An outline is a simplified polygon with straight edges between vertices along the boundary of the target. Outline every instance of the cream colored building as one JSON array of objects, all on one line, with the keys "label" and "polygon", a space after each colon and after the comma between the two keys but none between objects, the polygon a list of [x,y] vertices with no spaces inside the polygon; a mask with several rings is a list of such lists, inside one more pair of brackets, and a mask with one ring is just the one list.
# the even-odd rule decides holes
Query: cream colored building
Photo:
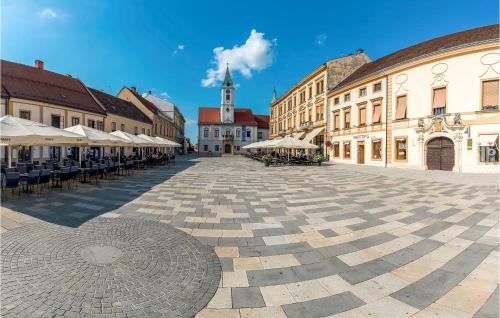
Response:
[{"label": "cream colored building", "polygon": [[328,95],[328,111],[331,115],[328,132],[330,161],[337,162],[407,168],[448,170],[468,172],[500,172],[498,161],[498,138],[500,131],[500,115],[498,109],[498,90],[500,53],[498,39],[499,29],[497,24],[456,33],[433,39],[398,51],[363,66],[336,86]]},{"label": "cream colored building", "polygon": [[[79,124],[103,130],[106,122],[106,112],[92,97],[85,86],[79,79],[45,70],[43,62],[39,60],[35,61],[35,67],[1,60],[1,78],[2,82],[1,99],[1,116],[8,114],[13,116],[31,120],[60,128],[64,128]],[[28,161],[28,156],[31,152],[31,159],[42,162],[48,159],[58,159],[65,156],[66,149],[60,147],[32,146],[30,152],[28,147],[19,147],[13,151],[13,162],[17,161],[19,156]],[[2,160],[6,159],[6,149],[2,146]],[[77,148],[73,148],[73,156],[78,156]]]},{"label": "cream colored building", "polygon": [[370,61],[369,57],[361,49],[355,54],[351,54],[340,58],[334,59],[322,64],[278,98],[273,90],[273,95],[270,105],[270,140],[281,136],[288,135],[311,142],[319,146],[319,151],[323,153],[325,145],[325,129],[328,122],[328,114],[326,113],[327,93],[328,88],[334,86],[362,65]]},{"label": "cream colored building", "polygon": [[151,136],[157,136],[168,139],[174,140],[175,127],[172,119],[161,111],[161,110],[150,101],[140,95],[137,91],[135,87],[127,88],[129,87],[123,87],[117,95],[120,98],[128,101],[133,104],[152,121]]}]

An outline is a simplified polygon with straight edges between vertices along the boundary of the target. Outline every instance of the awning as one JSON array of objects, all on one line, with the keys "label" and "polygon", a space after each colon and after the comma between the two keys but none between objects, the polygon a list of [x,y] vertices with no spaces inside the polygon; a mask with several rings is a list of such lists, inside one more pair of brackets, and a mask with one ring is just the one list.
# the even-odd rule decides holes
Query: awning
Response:
[{"label": "awning", "polygon": [[303,138],[303,136],[305,132],[303,131],[301,132],[297,132],[292,134],[292,137],[296,139],[300,139],[302,136]]},{"label": "awning", "polygon": [[498,134],[486,134],[484,135],[480,135],[478,139],[478,142],[479,146],[495,146],[493,145],[497,144]]},{"label": "awning", "polygon": [[324,130],[324,127],[317,127],[319,128],[315,128],[310,132],[309,132],[303,140],[309,143],[320,133]]}]

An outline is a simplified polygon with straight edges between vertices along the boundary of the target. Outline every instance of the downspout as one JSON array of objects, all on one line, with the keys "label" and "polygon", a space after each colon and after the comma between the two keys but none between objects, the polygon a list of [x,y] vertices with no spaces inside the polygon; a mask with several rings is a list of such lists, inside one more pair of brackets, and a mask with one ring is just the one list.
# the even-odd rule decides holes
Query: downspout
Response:
[{"label": "downspout", "polygon": [[386,108],[385,117],[385,163],[385,168],[387,168],[388,150],[388,77],[386,74],[385,79],[385,86],[386,84],[385,93],[385,103],[386,105],[385,110]]}]

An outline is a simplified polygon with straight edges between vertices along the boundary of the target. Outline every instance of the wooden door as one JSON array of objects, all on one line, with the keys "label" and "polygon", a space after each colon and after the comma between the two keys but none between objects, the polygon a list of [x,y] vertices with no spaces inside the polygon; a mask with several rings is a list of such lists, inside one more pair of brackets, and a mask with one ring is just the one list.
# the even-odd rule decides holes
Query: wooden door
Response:
[{"label": "wooden door", "polygon": [[231,146],[230,144],[226,144],[225,147],[224,152],[227,154],[231,153]]},{"label": "wooden door", "polygon": [[426,156],[427,168],[430,170],[441,170],[452,171],[454,164],[454,145],[452,141],[448,138],[444,137],[437,137],[428,142],[427,147],[427,152]]},{"label": "wooden door", "polygon": [[364,142],[358,142],[357,160],[358,164],[364,164],[364,159],[365,155],[364,148]]}]

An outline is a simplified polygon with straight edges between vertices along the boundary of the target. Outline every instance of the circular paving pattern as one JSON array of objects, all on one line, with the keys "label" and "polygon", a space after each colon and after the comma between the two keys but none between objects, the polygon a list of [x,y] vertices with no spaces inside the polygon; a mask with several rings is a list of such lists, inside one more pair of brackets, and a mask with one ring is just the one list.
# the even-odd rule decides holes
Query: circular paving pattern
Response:
[{"label": "circular paving pattern", "polygon": [[3,234],[1,238],[2,247],[1,254],[2,316],[46,316],[91,317],[95,316],[118,317],[191,317],[205,306],[213,296],[219,283],[221,272],[220,263],[212,248],[204,245],[190,236],[170,226],[158,222],[123,218],[111,219],[97,218],[76,228],[68,228],[51,224],[34,224]]}]

